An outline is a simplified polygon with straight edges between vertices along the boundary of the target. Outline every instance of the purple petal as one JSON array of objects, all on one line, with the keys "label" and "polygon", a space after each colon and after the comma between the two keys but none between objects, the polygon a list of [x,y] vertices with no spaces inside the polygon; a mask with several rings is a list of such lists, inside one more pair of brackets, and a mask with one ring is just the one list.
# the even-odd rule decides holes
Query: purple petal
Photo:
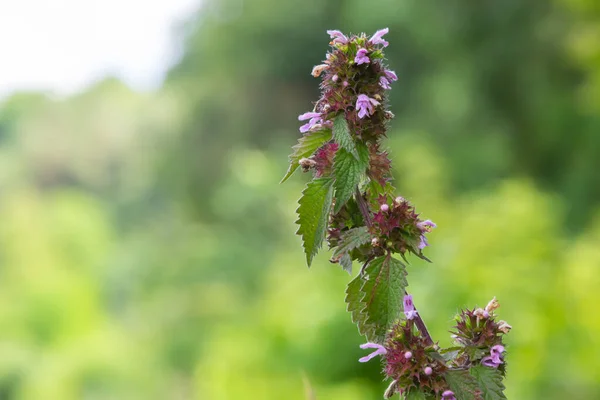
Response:
[{"label": "purple petal", "polygon": [[399,79],[398,78],[394,71],[389,70],[385,70],[384,73],[387,78],[391,81],[395,81]]},{"label": "purple petal", "polygon": [[501,364],[497,362],[490,356],[486,356],[488,357],[484,357],[481,361],[482,365],[489,367],[496,368]]},{"label": "purple petal", "polygon": [[376,100],[371,98],[368,98],[370,103],[374,106],[377,106],[381,104]]},{"label": "purple petal", "polygon": [[382,345],[370,342],[366,342],[368,343],[362,344],[359,347],[362,349],[367,349],[371,348],[378,349],[385,349]]},{"label": "purple petal", "polygon": [[328,30],[327,32],[330,36],[334,43],[338,43],[345,44],[348,42],[348,39],[341,31],[337,30]]},{"label": "purple petal", "polygon": [[375,44],[381,44],[385,47],[389,45],[389,43],[381,38],[381,37],[389,32],[389,28],[385,28],[380,30],[379,30],[373,35],[369,41],[370,43]]},{"label": "purple petal", "polygon": [[391,89],[390,83],[386,77],[385,76],[381,76],[379,80],[379,83],[381,87],[387,90]]},{"label": "purple petal", "polygon": [[420,238],[420,242],[418,246],[418,248],[422,250],[424,248],[428,246],[428,243],[427,238],[423,235],[421,235]]},{"label": "purple petal", "polygon": [[320,118],[321,116],[321,114],[316,112],[307,112],[303,114],[299,116],[298,115],[298,120],[301,121],[314,118]]},{"label": "purple petal", "polygon": [[504,346],[500,345],[496,345],[492,347],[490,351],[491,355],[496,355],[494,354],[501,355],[505,350]]},{"label": "purple petal", "polygon": [[379,355],[385,355],[387,352],[384,346],[374,343],[369,342],[361,345],[360,346],[361,349],[373,348],[377,349],[377,350],[368,355],[363,357],[359,359],[359,362],[366,362]]}]

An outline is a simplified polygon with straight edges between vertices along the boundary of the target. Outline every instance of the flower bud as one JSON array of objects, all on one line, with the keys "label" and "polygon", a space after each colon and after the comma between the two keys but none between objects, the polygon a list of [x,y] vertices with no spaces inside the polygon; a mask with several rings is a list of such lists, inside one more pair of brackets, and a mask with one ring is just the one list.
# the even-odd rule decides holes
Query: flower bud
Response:
[{"label": "flower bud", "polygon": [[371,242],[372,246],[375,247],[379,246],[380,243],[378,238],[373,238]]},{"label": "flower bud", "polygon": [[498,329],[505,334],[508,334],[512,328],[511,324],[510,326],[506,321],[501,320],[499,323]]},{"label": "flower bud", "polygon": [[494,297],[487,305],[484,309],[490,313],[497,309],[500,305],[498,301],[497,302],[496,297]]},{"label": "flower bud", "polygon": [[408,359],[412,358],[413,355],[412,352],[408,351],[404,353],[404,357],[408,360]]},{"label": "flower bud", "polygon": [[345,87],[349,86],[349,85],[348,81],[344,80],[346,81],[343,81],[343,86]]},{"label": "flower bud", "polygon": [[399,196],[394,199],[394,202],[398,205],[402,204],[405,200],[402,196]]},{"label": "flower bud", "polygon": [[329,68],[330,67],[326,64],[319,64],[321,65],[314,66],[312,70],[311,75],[314,77],[319,77],[323,71]]},{"label": "flower bud", "polygon": [[337,82],[338,78],[338,75],[336,74],[334,75],[333,75],[331,79],[333,82]]},{"label": "flower bud", "polygon": [[425,367],[424,371],[425,375],[429,376],[431,375],[433,371],[431,367],[427,366],[428,367]]},{"label": "flower bud", "polygon": [[481,308],[477,308],[473,313],[478,319],[487,318],[489,317],[489,312]]},{"label": "flower bud", "polygon": [[380,210],[383,212],[385,212],[389,211],[389,205],[387,204],[383,204],[380,206]]}]

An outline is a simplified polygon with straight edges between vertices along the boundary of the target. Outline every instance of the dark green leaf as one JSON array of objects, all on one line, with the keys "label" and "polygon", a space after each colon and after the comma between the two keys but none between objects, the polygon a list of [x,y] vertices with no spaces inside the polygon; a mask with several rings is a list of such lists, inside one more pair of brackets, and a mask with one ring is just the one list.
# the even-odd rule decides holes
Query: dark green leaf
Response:
[{"label": "dark green leaf", "polygon": [[342,233],[340,242],[334,252],[333,257],[334,259],[338,259],[343,268],[350,273],[352,272],[352,261],[349,256],[349,252],[358,247],[369,242],[371,238],[367,227],[359,227],[357,228],[353,228],[343,233]]},{"label": "dark green leaf", "polygon": [[310,131],[300,138],[295,146],[292,147],[293,153],[289,155],[290,165],[286,174],[283,178],[280,183],[285,182],[295,171],[299,166],[300,159],[309,157],[320,147],[326,142],[332,139],[332,133],[330,129],[323,129],[325,130],[314,131]]},{"label": "dark green leaf", "polygon": [[340,147],[344,149],[351,154],[359,161],[359,155],[356,146],[355,142],[350,132],[348,124],[343,113],[342,113],[335,118],[333,126],[333,135],[334,141],[340,145]]},{"label": "dark green leaf", "polygon": [[357,326],[360,334],[368,337],[372,335],[373,327],[366,324],[366,319],[367,315],[363,312],[365,305],[363,302],[364,294],[361,290],[364,283],[364,280],[360,273],[347,285],[345,301],[347,304],[347,311],[351,313],[352,320]]},{"label": "dark green leaf", "polygon": [[378,343],[382,343],[388,330],[400,317],[403,310],[403,298],[407,284],[405,265],[401,262],[388,255],[373,260],[365,269],[365,274],[367,277],[361,289],[364,294],[363,301],[365,305],[364,312],[367,316],[365,324],[373,326],[373,331],[371,336],[367,336],[367,340]]},{"label": "dark green leaf", "polygon": [[317,178],[307,184],[298,203],[300,205],[297,210],[298,218],[296,222],[300,227],[296,233],[302,236],[303,244],[307,259],[308,266],[310,266],[313,258],[320,248],[325,235],[333,196],[333,180],[330,178]]},{"label": "dark green leaf", "polygon": [[484,400],[507,400],[503,392],[505,388],[503,384],[503,378],[502,374],[499,370],[481,365],[470,368],[471,375],[474,376],[483,392],[483,396]]},{"label": "dark green leaf", "polygon": [[448,370],[445,375],[446,380],[451,389],[454,393],[456,398],[462,400],[483,400],[482,394],[477,382],[473,376],[469,374],[469,370]]},{"label": "dark green leaf", "polygon": [[404,399],[407,400],[427,400],[428,398],[423,392],[417,389],[413,388],[413,389],[406,393]]},{"label": "dark green leaf", "polygon": [[341,147],[336,153],[333,168],[333,172],[335,179],[334,187],[335,189],[335,204],[334,213],[338,213],[343,206],[351,197],[365,173],[369,162],[369,155],[367,147],[361,144],[357,147],[359,155],[359,159],[356,158],[345,149]]}]

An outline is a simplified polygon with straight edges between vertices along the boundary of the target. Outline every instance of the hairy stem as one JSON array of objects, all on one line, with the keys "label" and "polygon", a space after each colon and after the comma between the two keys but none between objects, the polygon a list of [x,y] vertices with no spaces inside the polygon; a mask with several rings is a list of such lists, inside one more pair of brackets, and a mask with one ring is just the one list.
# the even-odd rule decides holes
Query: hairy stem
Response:
[{"label": "hairy stem", "polygon": [[[434,343],[428,330],[422,318],[421,317],[420,312],[417,312],[417,315],[415,319],[415,323],[418,329],[425,338],[427,340],[427,344],[429,345],[433,345]],[[407,292],[404,293],[407,294]]]},{"label": "hairy stem", "polygon": [[[360,210],[364,220],[367,227],[371,228],[372,226],[371,213],[370,215],[369,207],[357,186],[355,190],[355,197]],[[415,319],[415,323],[418,329],[425,338],[430,346],[434,344],[434,343],[428,330],[419,312]],[[370,259],[362,266],[361,273],[362,273],[364,269],[370,260]]]}]

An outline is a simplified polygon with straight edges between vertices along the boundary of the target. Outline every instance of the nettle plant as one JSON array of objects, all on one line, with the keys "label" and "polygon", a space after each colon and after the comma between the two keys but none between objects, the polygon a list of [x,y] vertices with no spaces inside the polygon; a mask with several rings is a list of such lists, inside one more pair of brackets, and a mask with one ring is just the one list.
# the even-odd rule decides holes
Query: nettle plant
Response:
[{"label": "nettle plant", "polygon": [[423,252],[428,245],[427,234],[437,225],[429,220],[423,220],[409,201],[396,195],[391,176],[391,162],[381,145],[394,114],[387,109],[387,92],[398,76],[384,64],[383,49],[389,45],[383,38],[389,29],[378,30],[370,39],[364,34],[347,36],[336,30],[329,31],[331,48],[323,64],[313,67],[312,76],[321,78],[321,96],[311,111],[299,116],[299,121],[308,121],[299,129],[303,134],[290,157],[290,166],[282,182],[288,179],[299,167],[305,172],[312,172],[313,178],[306,186],[299,201],[297,222],[309,267],[325,239],[333,253],[331,262],[336,263],[351,274],[354,260],[363,266],[347,287],[345,300],[353,321],[368,342],[359,347],[376,350],[358,361],[366,362],[380,355],[385,376],[391,382],[384,394],[384,399],[398,394],[404,399],[491,400],[505,399],[503,381],[506,370],[503,337],[512,328],[506,322],[497,320],[495,312],[499,305],[495,298],[485,307],[463,310],[456,317],[456,324],[451,332],[455,346],[443,350],[433,341],[407,290],[407,258],[409,254],[428,261]]}]

